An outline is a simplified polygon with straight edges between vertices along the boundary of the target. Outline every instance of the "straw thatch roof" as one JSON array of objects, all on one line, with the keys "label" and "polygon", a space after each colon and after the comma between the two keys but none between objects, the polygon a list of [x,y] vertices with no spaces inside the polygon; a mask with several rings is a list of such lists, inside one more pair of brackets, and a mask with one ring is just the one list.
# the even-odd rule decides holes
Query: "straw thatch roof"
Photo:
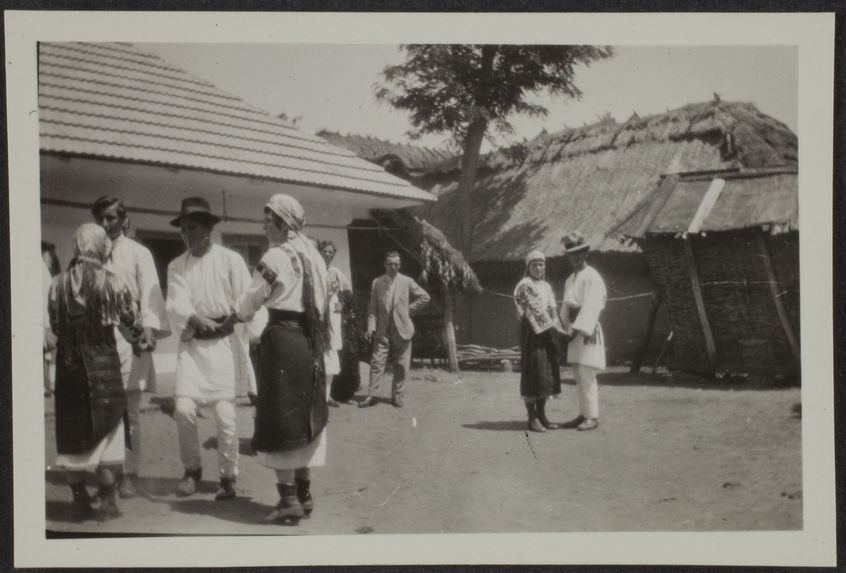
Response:
[{"label": "straw thatch roof", "polygon": [[354,153],[359,157],[380,165],[387,171],[393,174],[408,178],[418,176],[424,171],[453,157],[447,150],[397,143],[368,136],[345,134],[323,130],[316,134],[333,145],[346,149]]},{"label": "straw thatch roof", "polygon": [[[688,232],[720,232],[763,227],[775,234],[799,229],[798,204],[798,173],[796,167],[786,167],[740,169],[722,172],[683,174],[665,177],[652,193],[648,194],[630,216],[609,232],[610,235],[637,240],[649,235],[674,234]],[[712,191],[715,182],[722,183],[715,200]]]},{"label": "straw thatch roof", "polygon": [[[663,174],[736,168],[796,164],[799,142],[786,125],[758,111],[753,104],[715,101],[691,105],[648,117],[633,117],[621,124],[609,119],[585,127],[542,134],[523,146],[514,146],[489,155],[481,162],[472,202],[473,246],[465,255],[471,262],[521,259],[531,248],[539,248],[550,256],[561,255],[560,238],[565,230],[580,229],[597,250],[632,250],[607,234],[651,192]],[[461,210],[456,191],[460,164],[457,158],[429,171],[420,185],[439,197],[439,202],[412,210],[419,217],[433,222],[454,242],[460,237]]]}]

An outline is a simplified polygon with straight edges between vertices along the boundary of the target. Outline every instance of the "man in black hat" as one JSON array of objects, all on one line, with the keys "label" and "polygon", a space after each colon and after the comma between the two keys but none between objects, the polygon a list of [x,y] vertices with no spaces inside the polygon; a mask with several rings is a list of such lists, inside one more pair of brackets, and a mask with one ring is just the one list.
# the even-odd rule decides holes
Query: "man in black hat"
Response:
[{"label": "man in black hat", "polygon": [[180,339],[177,356],[175,391],[175,419],[178,429],[180,454],[186,473],[177,486],[177,493],[185,497],[194,493],[202,475],[196,419],[198,408],[207,406],[213,408],[217,429],[220,488],[215,499],[224,500],[235,497],[234,485],[238,471],[238,440],[236,428],[235,396],[238,376],[253,376],[247,383],[254,387],[254,373],[243,366],[248,360],[247,340],[242,325],[223,324],[237,298],[250,284],[251,278],[246,263],[238,253],[214,243],[211,238],[213,228],[221,219],[212,213],[208,202],[199,196],[183,199],[180,215],[170,223],[178,228],[188,250],[168,265],[167,312],[173,329]]}]

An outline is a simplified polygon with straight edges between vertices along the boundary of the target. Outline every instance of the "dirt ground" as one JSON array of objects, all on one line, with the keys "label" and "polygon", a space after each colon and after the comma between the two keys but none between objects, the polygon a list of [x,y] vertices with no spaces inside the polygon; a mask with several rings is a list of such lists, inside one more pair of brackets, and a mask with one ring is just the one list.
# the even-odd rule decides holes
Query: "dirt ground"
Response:
[{"label": "dirt ground", "polygon": [[[630,374],[620,369],[600,375],[601,424],[596,431],[556,430],[541,434],[526,432],[525,410],[519,398],[519,373],[464,372],[462,383],[442,370],[414,369],[407,385],[406,406],[400,410],[385,402],[364,410],[351,405],[330,409],[328,465],[312,470],[315,513],[295,526],[262,524],[262,519],[278,501],[273,475],[249,449],[253,411],[245,402],[238,409],[241,456],[237,499],[216,503],[216,444],[212,412],[200,421],[204,479],[199,493],[187,499],[175,497],[174,487],[181,474],[175,424],[167,413],[166,384],[160,384],[160,395],[147,395],[143,418],[141,484],[144,496],[119,502],[124,516],[108,522],[70,520],[70,493],[62,473],[49,469],[55,453],[52,399],[46,403],[46,513],[49,532],[126,532],[146,534],[321,534],[523,532],[801,530],[802,510],[800,388],[776,387],[753,381],[710,381],[684,374]],[[564,421],[577,413],[575,386],[567,371],[562,396],[547,407],[552,421]]]}]

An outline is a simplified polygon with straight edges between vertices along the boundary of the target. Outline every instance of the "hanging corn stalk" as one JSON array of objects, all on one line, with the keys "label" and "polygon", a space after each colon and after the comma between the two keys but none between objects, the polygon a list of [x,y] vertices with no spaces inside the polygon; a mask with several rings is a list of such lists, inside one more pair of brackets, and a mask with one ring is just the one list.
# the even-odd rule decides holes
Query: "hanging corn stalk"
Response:
[{"label": "hanging corn stalk", "polygon": [[443,333],[448,356],[449,367],[452,372],[458,372],[458,363],[453,314],[453,297],[455,293],[473,294],[481,291],[481,286],[475,273],[459,251],[452,246],[441,231],[426,221],[417,218],[404,210],[373,210],[372,214],[375,219],[397,230],[392,232],[396,241],[404,245],[407,251],[414,255],[422,267],[421,279],[430,284],[440,286],[444,300]]}]

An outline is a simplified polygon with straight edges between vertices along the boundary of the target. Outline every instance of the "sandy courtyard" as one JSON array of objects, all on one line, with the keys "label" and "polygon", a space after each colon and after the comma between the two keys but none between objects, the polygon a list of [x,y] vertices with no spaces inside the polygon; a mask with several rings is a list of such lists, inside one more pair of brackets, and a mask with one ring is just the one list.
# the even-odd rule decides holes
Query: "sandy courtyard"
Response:
[{"label": "sandy courtyard", "polygon": [[[400,410],[384,402],[366,410],[347,405],[330,410],[328,464],[312,472],[315,513],[297,526],[267,525],[261,521],[277,501],[273,475],[250,450],[253,409],[244,403],[237,408],[242,452],[236,500],[216,503],[216,443],[211,411],[200,423],[204,476],[200,492],[187,500],[174,495],[175,482],[182,476],[174,422],[168,414],[167,384],[160,384],[160,395],[145,395],[140,498],[118,501],[124,516],[102,524],[94,519],[74,523],[69,516],[71,494],[62,474],[49,469],[56,452],[51,400],[46,400],[46,527],[53,532],[128,532],[144,534],[318,534],[625,531],[713,531],[796,530],[802,528],[800,388],[777,387],[755,382],[708,382],[689,375],[631,375],[620,369],[600,376],[601,425],[596,431],[556,430],[542,434],[526,432],[525,412],[519,397],[519,373],[464,372],[462,384],[441,370],[415,369],[407,386],[406,406]],[[567,371],[563,393],[548,409],[552,421],[564,421],[576,414],[576,389]]]}]

